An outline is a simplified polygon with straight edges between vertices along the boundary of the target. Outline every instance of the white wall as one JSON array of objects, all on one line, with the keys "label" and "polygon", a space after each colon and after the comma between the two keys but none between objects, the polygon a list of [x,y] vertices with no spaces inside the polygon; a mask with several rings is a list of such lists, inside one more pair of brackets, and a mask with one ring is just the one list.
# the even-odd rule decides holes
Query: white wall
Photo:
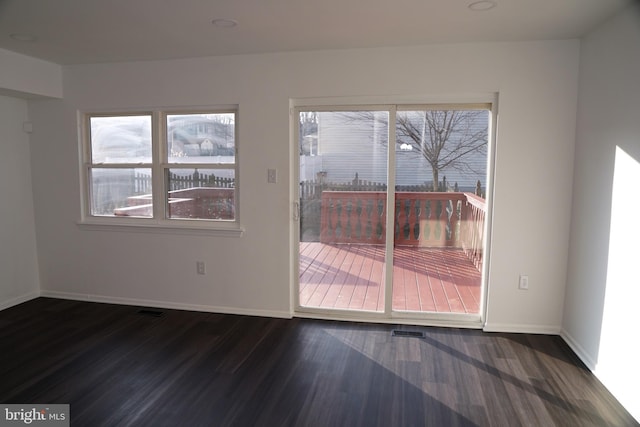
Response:
[{"label": "white wall", "polygon": [[[578,40],[522,43],[437,45],[414,47],[235,56],[167,61],[73,66],[64,68],[64,101],[32,101],[30,115],[39,132],[33,138],[33,163],[42,288],[45,294],[127,301],[141,300],[162,305],[206,308],[223,311],[289,315],[290,311],[290,156],[294,153],[289,144],[289,98],[347,96],[410,96],[499,92],[500,107],[495,192],[495,215],[490,276],[488,330],[560,331],[566,273],[579,56]],[[75,223],[80,216],[76,114],[77,109],[105,109],[153,106],[188,106],[239,103],[240,207],[245,236],[235,238],[80,230]],[[517,290],[518,273],[530,274],[530,291]],[[266,183],[266,168],[278,168],[279,184]],[[206,260],[208,276],[196,276],[195,260]]]},{"label": "white wall", "polygon": [[54,97],[58,98],[62,97],[63,92],[62,85],[62,68],[60,65],[12,52],[4,49],[0,49],[0,83],[0,95],[6,95],[25,98],[44,97]]},{"label": "white wall", "polygon": [[640,383],[640,369],[637,364],[640,348],[636,335],[637,303],[640,296],[640,282],[637,273],[640,226],[638,222],[638,194],[640,187],[640,87],[637,80],[640,73],[640,6],[636,3],[585,38],[581,47],[581,57],[573,203],[569,261],[563,325],[563,335],[585,362],[636,418],[640,420],[640,401],[635,390],[629,389]]},{"label": "white wall", "polygon": [[0,243],[0,309],[13,305],[38,296],[39,289],[34,216],[31,179],[29,137],[23,130],[23,122],[28,121],[27,102],[24,100],[0,95]]}]

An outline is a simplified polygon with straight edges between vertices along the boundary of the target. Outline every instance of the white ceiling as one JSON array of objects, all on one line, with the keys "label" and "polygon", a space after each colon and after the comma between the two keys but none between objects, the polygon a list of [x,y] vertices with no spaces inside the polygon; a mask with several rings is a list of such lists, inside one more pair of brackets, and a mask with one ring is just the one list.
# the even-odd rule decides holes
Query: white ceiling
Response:
[{"label": "white ceiling", "polygon": [[[129,61],[304,50],[359,48],[459,42],[536,40],[578,38],[628,5],[633,0],[496,0],[497,6],[487,11],[473,12],[468,7],[472,0],[131,0],[0,0],[0,48],[63,64]],[[210,23],[217,18],[229,18],[239,22],[235,28],[217,28]],[[15,41],[10,34],[24,34],[36,36],[36,41]]]}]

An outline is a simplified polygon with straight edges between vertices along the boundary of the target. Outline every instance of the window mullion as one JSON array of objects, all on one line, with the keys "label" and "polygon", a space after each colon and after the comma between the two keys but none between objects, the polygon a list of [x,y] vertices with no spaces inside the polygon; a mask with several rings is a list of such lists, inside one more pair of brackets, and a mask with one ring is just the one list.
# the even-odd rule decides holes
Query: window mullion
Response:
[{"label": "window mullion", "polygon": [[166,134],[165,115],[157,111],[153,113],[152,140],[152,148],[153,164],[152,168],[153,184],[152,190],[154,203],[153,204],[153,217],[157,220],[163,220],[167,218],[166,212],[167,204],[166,196],[168,193],[166,190],[166,178],[165,167],[167,160],[166,150],[164,149]]}]

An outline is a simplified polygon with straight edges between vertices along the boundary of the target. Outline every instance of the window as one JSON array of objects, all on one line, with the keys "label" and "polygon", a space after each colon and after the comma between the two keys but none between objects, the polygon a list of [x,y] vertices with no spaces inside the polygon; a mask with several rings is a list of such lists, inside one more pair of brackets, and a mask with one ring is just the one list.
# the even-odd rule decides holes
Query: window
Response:
[{"label": "window", "polygon": [[139,224],[150,222],[161,225],[222,223],[237,224],[237,143],[236,139],[237,113],[235,109],[188,112],[157,111],[140,113],[106,114],[85,114],[84,119],[84,219],[101,222]]}]

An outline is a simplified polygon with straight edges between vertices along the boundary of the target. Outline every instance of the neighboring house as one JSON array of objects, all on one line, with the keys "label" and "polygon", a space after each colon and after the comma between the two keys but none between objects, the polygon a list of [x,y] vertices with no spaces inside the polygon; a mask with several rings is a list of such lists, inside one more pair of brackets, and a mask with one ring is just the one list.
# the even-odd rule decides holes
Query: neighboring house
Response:
[{"label": "neighboring house", "polygon": [[214,119],[201,115],[181,115],[177,116],[169,116],[167,134],[169,146],[170,154],[174,156],[233,156],[235,151],[234,138],[234,127],[233,123],[223,121]]},{"label": "neighboring house", "polygon": [[[383,183],[387,183],[387,127],[376,120],[370,121],[348,118],[345,113],[321,112],[318,116],[318,126],[317,135],[303,135],[303,145],[314,149],[302,150],[301,161],[301,180],[314,180],[321,172],[326,182],[337,183],[351,182],[356,176],[361,180]],[[408,150],[409,144],[400,137],[397,142],[399,148],[396,151],[396,186],[432,184],[432,168],[426,159],[416,150]],[[487,173],[487,149],[468,153],[463,158],[464,168],[447,167],[440,171],[439,181],[446,177],[447,183],[452,186],[456,183],[462,191],[474,191],[478,179],[485,188]],[[486,121],[482,123],[475,123],[474,126],[486,126]]]}]

